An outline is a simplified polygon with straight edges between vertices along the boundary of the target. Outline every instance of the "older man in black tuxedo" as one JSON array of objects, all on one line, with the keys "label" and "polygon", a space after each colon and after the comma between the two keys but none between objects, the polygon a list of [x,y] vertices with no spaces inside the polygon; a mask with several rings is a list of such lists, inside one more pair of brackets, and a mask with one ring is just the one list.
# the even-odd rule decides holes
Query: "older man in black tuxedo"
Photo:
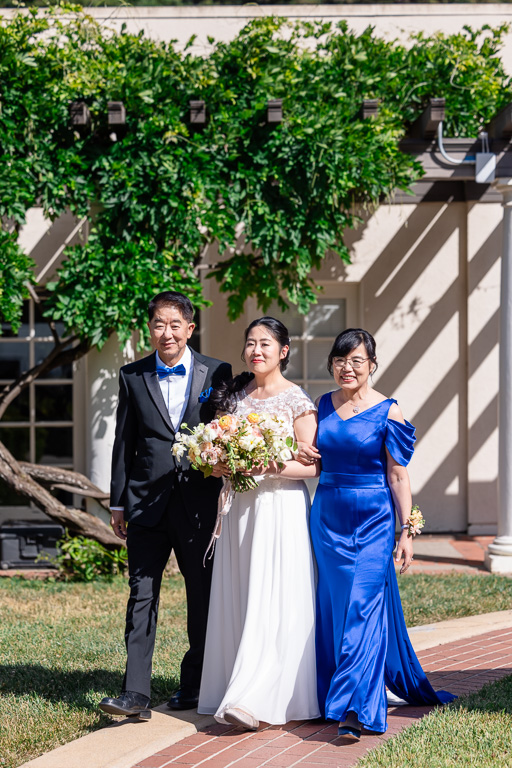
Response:
[{"label": "older man in black tuxedo", "polygon": [[177,463],[171,450],[175,434],[183,421],[192,427],[211,420],[215,415],[209,400],[210,391],[231,376],[231,368],[227,363],[195,353],[187,344],[194,329],[194,310],[188,298],[178,292],[167,291],[157,295],[148,305],[149,329],[154,353],[121,369],[119,399],[113,455],[111,490],[111,525],[117,536],[127,542],[130,584],[125,633],[127,661],[122,693],[116,698],[105,697],[98,706],[107,713],[149,718],[151,669],[156,629],[160,587],[164,569],[173,548],[185,581],[187,598],[187,627],[190,647],[181,664],[180,687],[171,697],[168,706],[173,709],[189,709],[197,705],[203,657],[211,577],[212,560],[202,561],[214,526],[221,479],[211,477],[206,479],[185,462]]}]

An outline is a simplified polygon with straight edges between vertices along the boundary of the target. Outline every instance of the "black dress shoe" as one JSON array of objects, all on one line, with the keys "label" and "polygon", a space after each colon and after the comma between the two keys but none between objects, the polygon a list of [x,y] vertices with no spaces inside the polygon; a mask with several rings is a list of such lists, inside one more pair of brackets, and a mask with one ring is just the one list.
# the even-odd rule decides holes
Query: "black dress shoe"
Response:
[{"label": "black dress shoe", "polygon": [[183,687],[172,694],[167,704],[168,708],[175,710],[186,710],[196,708],[198,704],[199,694],[199,690],[195,688]]},{"label": "black dress shoe", "polygon": [[151,712],[149,708],[150,700],[147,696],[131,691],[126,691],[116,698],[105,697],[99,704],[99,708],[105,713],[130,717],[139,717],[139,719],[147,720],[151,719]]}]

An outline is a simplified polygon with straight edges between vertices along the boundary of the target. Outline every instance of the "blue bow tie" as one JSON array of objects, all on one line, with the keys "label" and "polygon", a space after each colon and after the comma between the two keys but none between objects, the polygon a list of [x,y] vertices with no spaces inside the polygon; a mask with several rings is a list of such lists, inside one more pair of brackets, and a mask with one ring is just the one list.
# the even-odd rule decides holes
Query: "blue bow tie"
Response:
[{"label": "blue bow tie", "polygon": [[156,365],[156,372],[158,376],[159,380],[163,379],[171,375],[175,375],[180,376],[186,375],[186,370],[183,364],[178,365],[173,367],[161,366]]}]

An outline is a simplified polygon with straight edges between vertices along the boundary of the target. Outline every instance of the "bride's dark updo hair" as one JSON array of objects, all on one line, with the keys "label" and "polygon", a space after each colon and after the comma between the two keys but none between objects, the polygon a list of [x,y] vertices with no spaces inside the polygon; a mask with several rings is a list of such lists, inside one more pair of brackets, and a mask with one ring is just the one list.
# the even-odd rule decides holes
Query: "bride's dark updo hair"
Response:
[{"label": "bride's dark updo hair", "polygon": [[[211,401],[217,410],[226,413],[231,413],[235,410],[237,401],[236,394],[246,387],[249,382],[254,378],[254,374],[245,370],[240,374],[227,381],[222,383],[211,395]],[[254,328],[258,326],[262,326],[266,328],[281,347],[290,346],[290,340],[288,330],[284,324],[275,318],[269,316],[265,316],[251,322],[245,331],[244,338],[244,349],[250,332]],[[280,362],[280,369],[282,373],[285,370],[289,362],[290,352],[289,348],[286,355]],[[243,351],[240,359],[245,362]]]}]

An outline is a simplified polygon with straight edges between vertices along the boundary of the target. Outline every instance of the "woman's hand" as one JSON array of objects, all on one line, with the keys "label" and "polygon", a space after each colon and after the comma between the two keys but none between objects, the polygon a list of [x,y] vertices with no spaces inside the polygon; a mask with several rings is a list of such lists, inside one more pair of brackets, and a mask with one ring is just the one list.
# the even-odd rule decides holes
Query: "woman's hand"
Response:
[{"label": "woman's hand", "polygon": [[306,466],[313,464],[317,460],[321,459],[321,455],[316,447],[305,442],[297,442],[298,449],[295,455],[296,460],[302,464]]},{"label": "woman's hand", "polygon": [[413,537],[408,536],[408,529],[403,529],[397,545],[395,560],[398,563],[404,558],[403,564],[400,570],[401,574],[405,573],[410,566],[413,559]]},{"label": "woman's hand", "polygon": [[213,466],[212,471],[212,475],[215,477],[228,477],[232,474],[227,464],[219,462]]},{"label": "woman's hand", "polygon": [[266,466],[263,464],[254,465],[249,471],[249,469],[242,472],[243,475],[248,476],[259,476],[271,473],[272,469],[273,462],[268,462],[270,463]]}]

